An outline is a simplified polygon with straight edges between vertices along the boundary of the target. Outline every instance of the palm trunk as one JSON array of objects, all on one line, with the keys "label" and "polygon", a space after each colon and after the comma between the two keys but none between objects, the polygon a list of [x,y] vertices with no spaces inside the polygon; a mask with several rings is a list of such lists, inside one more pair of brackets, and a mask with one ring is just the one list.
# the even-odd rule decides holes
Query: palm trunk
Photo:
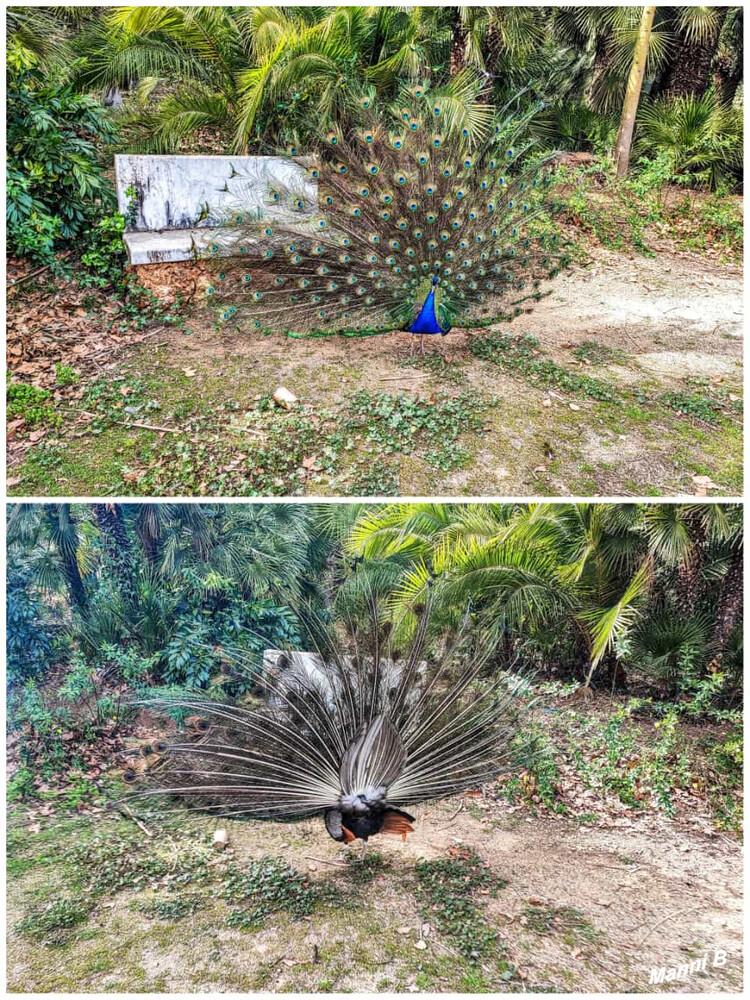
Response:
[{"label": "palm trunk", "polygon": [[93,504],[92,506],[99,528],[103,545],[112,569],[115,580],[126,608],[135,606],[137,598],[137,591],[135,579],[133,552],[127,532],[121,505],[109,503],[107,504]]},{"label": "palm trunk", "polygon": [[714,621],[714,629],[712,639],[713,654],[720,656],[735,628],[741,619],[743,604],[743,551],[741,547],[734,551],[722,588]]},{"label": "palm trunk", "polygon": [[692,542],[691,549],[683,563],[679,564],[676,596],[676,612],[680,618],[686,618],[694,615],[703,587],[703,572],[707,551],[707,541],[706,530],[699,513],[693,513],[687,522]]},{"label": "palm trunk", "polygon": [[619,132],[615,152],[615,160],[617,177],[623,177],[628,170],[635,120],[640,98],[648,53],[651,32],[656,6],[645,6],[643,11],[622,110]]},{"label": "palm trunk", "polygon": [[713,84],[718,103],[729,105],[733,103],[738,89],[743,77],[743,60],[742,21],[737,22],[737,14],[733,13],[732,17],[725,17],[718,39],[713,69]]},{"label": "palm trunk", "polygon": [[609,37],[599,33],[596,39],[594,64],[591,78],[586,88],[585,96],[587,104],[593,108],[596,104],[596,98],[600,84],[609,71],[612,60],[612,51],[609,41]]},{"label": "palm trunk", "polygon": [[451,78],[466,67],[466,39],[465,30],[461,20],[459,9],[455,9],[454,18],[451,30],[450,71]]},{"label": "palm trunk", "polygon": [[709,37],[699,42],[682,37],[678,39],[676,50],[664,78],[660,83],[660,91],[673,97],[680,97],[694,94],[701,95],[708,89],[711,76],[711,67],[722,27],[727,12],[727,8],[719,8],[717,14],[717,23],[715,29]]}]

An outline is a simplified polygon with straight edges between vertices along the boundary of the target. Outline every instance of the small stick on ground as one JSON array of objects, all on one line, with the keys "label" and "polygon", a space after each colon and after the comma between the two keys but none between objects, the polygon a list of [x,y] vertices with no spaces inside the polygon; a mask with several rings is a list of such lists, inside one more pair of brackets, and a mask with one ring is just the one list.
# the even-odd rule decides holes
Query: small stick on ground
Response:
[{"label": "small stick on ground", "polygon": [[305,856],[306,860],[311,860],[316,862],[329,865],[340,866],[348,866],[347,862],[332,860],[323,859],[311,856]]},{"label": "small stick on ground", "polygon": [[636,943],[635,947],[639,947],[643,944],[653,931],[667,921],[686,912],[686,908],[669,914],[660,920],[650,928],[644,936]]},{"label": "small stick on ground", "polygon": [[132,820],[142,831],[147,837],[152,838],[153,834],[145,825],[145,824],[134,815],[127,805],[122,804],[116,806],[118,812],[125,818]]}]

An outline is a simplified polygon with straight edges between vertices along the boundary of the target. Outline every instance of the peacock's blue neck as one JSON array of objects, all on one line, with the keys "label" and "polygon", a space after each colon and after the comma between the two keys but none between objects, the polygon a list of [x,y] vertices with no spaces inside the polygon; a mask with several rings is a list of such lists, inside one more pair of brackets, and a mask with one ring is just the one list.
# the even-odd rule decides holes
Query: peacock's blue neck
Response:
[{"label": "peacock's blue neck", "polygon": [[435,311],[435,289],[439,280],[436,276],[432,278],[432,286],[427,296],[420,312],[406,332],[417,334],[439,334],[443,335],[448,332],[442,329],[437,319]]}]

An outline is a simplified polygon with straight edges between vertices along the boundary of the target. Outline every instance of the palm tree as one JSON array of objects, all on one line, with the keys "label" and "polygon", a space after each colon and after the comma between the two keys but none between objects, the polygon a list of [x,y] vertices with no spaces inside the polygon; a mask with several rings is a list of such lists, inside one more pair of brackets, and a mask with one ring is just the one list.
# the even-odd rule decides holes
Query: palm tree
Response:
[{"label": "palm tree", "polygon": [[86,523],[68,502],[51,504],[15,504],[9,509],[7,524],[8,560],[20,559],[30,566],[35,583],[41,589],[50,593],[64,589],[73,608],[85,612],[88,605],[88,596],[83,578],[93,567],[95,559],[84,530]]},{"label": "palm tree", "polygon": [[56,8],[10,7],[6,9],[6,64],[11,71],[41,70],[47,73],[61,73],[71,62],[71,52],[68,31],[64,20]]},{"label": "palm tree", "polygon": [[656,6],[644,6],[626,89],[625,99],[623,103],[619,131],[615,149],[616,176],[621,177],[627,173],[633,134],[649,50],[649,45]]},{"label": "palm tree", "polygon": [[[132,7],[110,8],[83,30],[75,45],[86,61],[80,74],[81,85],[107,88],[136,86],[134,100],[121,122],[132,149],[162,152],[176,150],[184,139],[205,126],[226,133],[233,151],[245,153],[252,142],[264,139],[268,145],[286,144],[292,129],[299,133],[294,143],[312,144],[328,126],[349,120],[361,94],[395,97],[401,85],[428,80],[442,98],[461,106],[462,116],[474,122],[485,113],[480,108],[483,82],[473,67],[482,53],[473,45],[470,71],[452,78],[448,72],[449,29],[444,9],[341,7]],[[304,113],[294,114],[298,103]]]},{"label": "palm tree", "polygon": [[743,76],[743,7],[733,7],[728,9],[718,40],[712,69],[714,89],[718,103],[723,106],[732,106]]},{"label": "palm tree", "polygon": [[389,603],[395,627],[407,631],[415,627],[414,608],[431,599],[439,624],[459,619],[469,603],[475,613],[493,622],[498,635],[507,628],[516,636],[527,635],[554,622],[575,628],[584,661],[581,665],[587,684],[604,656],[633,625],[649,583],[650,571],[643,537],[637,527],[639,511],[631,505],[606,506],[586,504],[486,505],[396,504],[369,510],[354,524],[347,550],[368,560],[406,560],[398,586]]},{"label": "palm tree", "polygon": [[721,31],[728,12],[726,7],[691,6],[674,9],[675,39],[668,66],[659,84],[659,92],[675,97],[703,94],[709,86],[711,68]]},{"label": "palm tree", "polygon": [[137,563],[127,530],[122,506],[114,503],[91,504],[98,527],[103,547],[122,602],[126,608],[133,608],[137,603],[138,594],[137,585]]}]

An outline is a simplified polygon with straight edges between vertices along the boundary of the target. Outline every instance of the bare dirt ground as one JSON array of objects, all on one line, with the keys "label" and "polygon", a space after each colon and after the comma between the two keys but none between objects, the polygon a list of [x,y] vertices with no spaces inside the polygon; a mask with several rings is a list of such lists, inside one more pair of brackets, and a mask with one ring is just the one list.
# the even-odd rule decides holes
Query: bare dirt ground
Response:
[{"label": "bare dirt ground", "polygon": [[[539,356],[557,364],[561,372],[595,377],[618,397],[613,403],[540,383],[533,371],[513,370],[476,356],[469,350],[476,331],[453,331],[445,338],[426,338],[426,360],[413,355],[415,337],[397,333],[380,337],[295,339],[277,335],[252,335],[214,326],[214,316],[203,306],[189,319],[190,333],[168,327],[102,361],[83,380],[139,380],[147,384],[148,415],[131,418],[174,429],[176,434],[132,427],[127,417],[91,435],[91,415],[81,413],[62,430],[42,434],[46,463],[38,462],[21,427],[12,438],[9,451],[13,490],[29,494],[45,479],[52,493],[160,492],[253,493],[252,451],[266,440],[268,426],[234,417],[282,384],[298,396],[305,416],[334,411],[332,426],[346,426],[346,407],[357,390],[427,401],[437,394],[480,393],[485,403],[482,432],[458,427],[463,457],[454,463],[430,463],[426,445],[390,456],[394,487],[370,492],[455,495],[738,495],[741,491],[741,443],[742,277],[740,269],[689,256],[630,257],[598,248],[594,265],[570,269],[535,310],[496,332],[539,339]],[[339,455],[333,467],[317,468],[319,455],[282,470],[277,486],[262,484],[259,492],[319,495],[361,492],[350,461],[371,461],[375,450],[366,437],[350,455]],[[665,405],[663,394],[674,393],[717,405],[714,413]],[[591,341],[616,354],[609,360],[582,359],[576,349]],[[151,282],[163,290],[166,268],[151,272]],[[194,446],[200,440],[212,461]]]},{"label": "bare dirt ground", "polygon": [[[103,898],[92,916],[86,931],[66,947],[35,946],[11,929],[8,947],[8,984],[11,992],[106,992],[133,991],[177,992],[256,991],[284,992],[477,991],[466,978],[466,967],[433,929],[421,935],[422,920],[408,887],[416,860],[444,857],[459,844],[473,848],[508,884],[486,905],[486,920],[498,931],[506,965],[515,970],[511,984],[493,968],[485,968],[482,990],[544,992],[742,992],[742,855],[736,843],[720,835],[709,837],[667,821],[615,819],[611,828],[585,828],[566,818],[521,816],[505,803],[452,800],[418,810],[415,831],[406,845],[384,836],[371,843],[389,862],[384,874],[360,889],[357,902],[330,907],[300,921],[275,916],[253,933],[226,928],[225,905],[219,900],[184,921],[165,925],[134,912],[130,891]],[[227,822],[234,859],[248,860],[281,855],[313,880],[341,878],[343,848],[329,840],[319,819],[291,825]],[[708,953],[707,971],[665,986],[649,985],[651,968],[678,966]],[[21,902],[39,881],[33,870],[9,887],[8,927],[23,913]],[[724,968],[711,968],[715,951],[727,952]],[[203,821],[208,840],[217,821]],[[578,916],[572,926],[565,921],[571,907]],[[426,946],[415,948],[422,935]]]}]

